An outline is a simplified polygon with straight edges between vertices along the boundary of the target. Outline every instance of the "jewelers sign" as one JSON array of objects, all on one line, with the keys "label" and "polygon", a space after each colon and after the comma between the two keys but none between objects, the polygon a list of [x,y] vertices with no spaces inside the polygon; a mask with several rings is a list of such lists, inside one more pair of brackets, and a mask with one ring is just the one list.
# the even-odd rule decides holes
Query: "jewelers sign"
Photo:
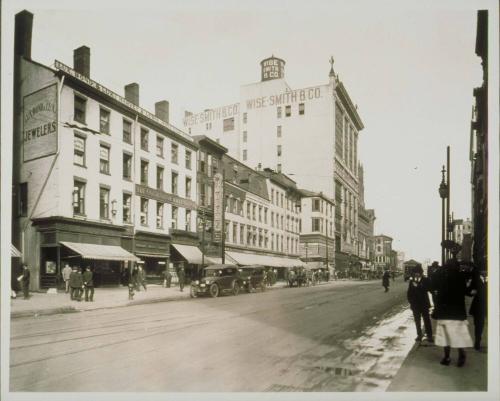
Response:
[{"label": "jewelers sign", "polygon": [[218,242],[222,241],[223,213],[223,201],[224,197],[223,190],[223,177],[221,173],[214,174],[214,194],[213,198],[214,202],[214,214],[213,227],[214,241]]},{"label": "jewelers sign", "polygon": [[24,97],[23,104],[23,158],[24,162],[55,154],[57,151],[57,128],[58,124],[57,117],[57,83],[39,90]]}]

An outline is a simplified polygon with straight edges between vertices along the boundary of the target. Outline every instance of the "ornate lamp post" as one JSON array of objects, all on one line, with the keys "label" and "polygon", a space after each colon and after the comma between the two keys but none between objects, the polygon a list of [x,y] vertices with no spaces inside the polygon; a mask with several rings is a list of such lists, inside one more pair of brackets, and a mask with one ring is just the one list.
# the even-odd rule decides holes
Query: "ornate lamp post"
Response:
[{"label": "ornate lamp post", "polygon": [[446,219],[447,221],[446,213],[445,204],[449,194],[448,186],[445,180],[445,176],[446,170],[444,164],[441,171],[442,175],[442,180],[439,187],[439,194],[441,198],[442,202],[442,212],[441,231],[441,235],[442,239],[441,244],[441,265],[443,266],[445,262],[445,251],[444,242],[446,238]]}]

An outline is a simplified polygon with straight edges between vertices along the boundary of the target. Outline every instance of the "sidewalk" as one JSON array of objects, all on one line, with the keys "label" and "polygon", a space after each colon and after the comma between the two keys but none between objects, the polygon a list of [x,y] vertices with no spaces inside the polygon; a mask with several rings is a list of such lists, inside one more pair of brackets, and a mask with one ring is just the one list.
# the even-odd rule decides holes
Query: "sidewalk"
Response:
[{"label": "sidewalk", "polygon": [[[182,293],[177,285],[170,288],[164,288],[160,285],[156,284],[147,285],[147,291],[142,290],[135,292],[134,300],[128,301],[128,288],[124,286],[108,288],[95,288],[94,302],[76,301],[71,301],[69,292],[67,295],[63,290],[58,290],[58,294],[50,294],[43,292],[30,292],[30,300],[24,300],[21,293],[16,299],[10,299],[11,313],[11,318],[58,314],[120,307],[185,299],[190,299],[190,285],[185,286]],[[286,286],[286,282],[280,281],[273,286],[265,289],[270,290],[282,288]]]},{"label": "sidewalk", "polygon": [[[482,342],[480,351],[470,348],[466,349],[467,362],[462,368],[456,367],[457,359],[457,350],[452,348],[451,357],[452,363],[448,366],[444,366],[439,363],[443,356],[443,348],[433,345],[415,344],[408,355],[386,391],[391,392],[400,392],[459,391],[487,391],[487,378],[488,374],[487,367],[487,350],[488,340],[487,336],[488,326],[486,322],[484,329]],[[474,325],[472,319],[469,319],[469,329],[473,332]]]}]

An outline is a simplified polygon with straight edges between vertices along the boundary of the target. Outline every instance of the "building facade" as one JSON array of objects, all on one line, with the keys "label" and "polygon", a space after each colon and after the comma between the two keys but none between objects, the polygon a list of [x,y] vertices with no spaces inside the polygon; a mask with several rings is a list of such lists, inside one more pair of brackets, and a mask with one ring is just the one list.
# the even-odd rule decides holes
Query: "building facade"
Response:
[{"label": "building facade", "polygon": [[374,233],[375,213],[374,209],[366,209],[364,199],[364,169],[361,163],[358,164],[358,189],[359,197],[358,220],[358,245],[357,254],[362,265],[362,270],[371,271],[374,266]]},{"label": "building facade", "polygon": [[332,58],[328,83],[295,90],[285,81],[284,71],[285,61],[274,56],[261,61],[261,81],[241,86],[239,102],[193,114],[187,111],[183,127],[193,134],[204,134],[216,140],[228,148],[228,154],[254,168],[260,164],[289,175],[293,174],[300,188],[324,194],[335,201],[335,265],[346,269],[353,258],[358,259],[358,233],[359,197],[358,186],[358,134],[364,127],[357,109],[339,77],[334,71]]},{"label": "building facade", "polygon": [[393,238],[383,234],[379,235],[376,235],[374,239],[375,245],[375,260],[374,264],[376,270],[379,274],[383,272],[383,270],[394,270],[396,266],[392,246]]},{"label": "building facade", "polygon": [[154,114],[139,107],[139,84],[125,85],[125,96],[120,96],[90,78],[90,49],[84,45],[74,51],[74,69],[56,60],[53,69],[31,60],[31,35],[33,15],[25,11],[16,16],[14,133],[13,174],[13,243],[23,253],[23,260],[32,268],[32,289],[57,285],[62,265],[93,266],[96,285],[119,284],[121,272],[132,262],[143,263],[148,276],[158,277],[168,264],[185,261],[183,257],[171,256],[171,245],[177,242],[193,247],[198,245],[196,230],[196,194],[197,145],[190,136],[168,123],[168,101],[157,102]]},{"label": "building facade", "polygon": [[300,237],[300,257],[308,266],[327,267],[330,271],[334,268],[335,234],[334,228],[335,206],[334,201],[318,191],[318,193],[306,190],[301,190],[302,194],[301,204],[302,226]]}]

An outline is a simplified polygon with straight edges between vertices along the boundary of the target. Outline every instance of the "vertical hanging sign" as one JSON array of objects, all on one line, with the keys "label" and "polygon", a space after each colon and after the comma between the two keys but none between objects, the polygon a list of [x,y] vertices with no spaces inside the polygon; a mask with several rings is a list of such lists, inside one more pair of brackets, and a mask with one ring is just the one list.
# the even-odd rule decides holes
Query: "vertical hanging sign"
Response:
[{"label": "vertical hanging sign", "polygon": [[214,194],[213,198],[214,204],[214,216],[213,227],[214,241],[218,242],[222,242],[223,218],[223,201],[224,197],[223,190],[223,177],[221,173],[216,173],[213,178],[214,182]]},{"label": "vertical hanging sign", "polygon": [[55,154],[57,150],[57,85],[54,84],[45,88],[39,90],[24,97],[23,104],[23,160],[24,162]]}]

